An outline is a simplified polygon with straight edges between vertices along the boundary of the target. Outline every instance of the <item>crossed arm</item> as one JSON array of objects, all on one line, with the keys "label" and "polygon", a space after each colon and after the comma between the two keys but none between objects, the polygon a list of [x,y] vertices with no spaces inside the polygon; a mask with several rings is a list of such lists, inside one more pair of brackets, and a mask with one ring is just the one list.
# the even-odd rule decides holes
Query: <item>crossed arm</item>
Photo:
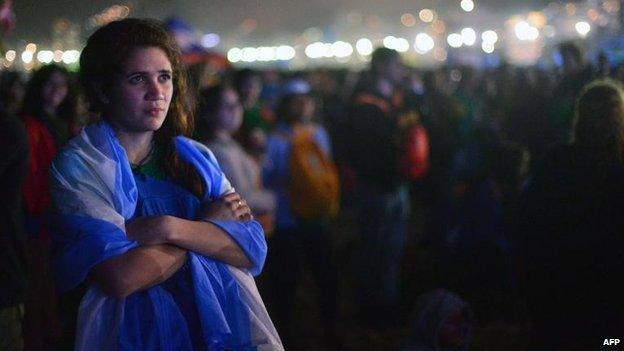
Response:
[{"label": "crossed arm", "polygon": [[139,242],[140,246],[123,254],[101,262],[92,269],[91,277],[106,294],[121,299],[135,292],[146,289],[163,282],[173,275],[185,263],[187,251],[193,251],[240,268],[249,268],[253,264],[237,243],[225,232],[215,225],[204,220],[212,219],[245,221],[253,219],[249,208],[237,193],[231,193],[204,208],[200,220],[193,221],[170,216],[143,217],[135,219],[126,226],[126,233],[128,237]]}]

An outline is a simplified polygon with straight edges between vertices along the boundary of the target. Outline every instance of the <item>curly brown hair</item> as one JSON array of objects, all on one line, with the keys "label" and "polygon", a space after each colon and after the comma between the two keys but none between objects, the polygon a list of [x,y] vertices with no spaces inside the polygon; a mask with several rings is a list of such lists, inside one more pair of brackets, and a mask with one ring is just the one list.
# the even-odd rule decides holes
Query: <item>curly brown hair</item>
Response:
[{"label": "curly brown hair", "polygon": [[192,166],[182,160],[176,153],[173,138],[180,135],[189,137],[193,135],[193,121],[192,110],[187,99],[187,74],[182,62],[180,50],[174,39],[166,30],[162,23],[156,20],[131,18],[112,22],[100,28],[90,36],[80,58],[80,80],[84,88],[89,101],[91,111],[99,113],[105,112],[106,108],[105,98],[109,93],[118,72],[122,71],[122,67],[136,49],[150,47],[157,47],[163,50],[170,61],[173,71],[173,93],[170,106],[165,120],[161,128],[154,133],[155,144],[161,151],[163,156],[159,160],[159,165],[165,172],[170,179],[188,189],[198,196],[203,194],[203,184],[197,173]]}]

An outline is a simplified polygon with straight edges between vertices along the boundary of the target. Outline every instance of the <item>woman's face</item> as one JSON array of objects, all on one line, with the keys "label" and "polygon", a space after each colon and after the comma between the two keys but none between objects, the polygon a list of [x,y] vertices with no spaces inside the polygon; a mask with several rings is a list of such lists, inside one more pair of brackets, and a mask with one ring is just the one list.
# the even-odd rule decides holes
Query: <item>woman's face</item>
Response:
[{"label": "woman's face", "polygon": [[109,120],[117,130],[129,133],[139,133],[156,131],[162,126],[167,114],[173,93],[173,75],[172,66],[166,54],[161,48],[155,47],[138,48],[131,54],[114,80],[113,86],[110,93],[107,112]]},{"label": "woman's face", "polygon": [[240,127],[242,123],[242,118],[243,110],[237,94],[233,89],[227,89],[222,93],[222,98],[217,115],[216,121],[218,124],[218,129],[231,133],[236,132]]},{"label": "woman's face", "polygon": [[47,81],[43,84],[41,94],[43,104],[45,110],[56,110],[66,98],[68,91],[68,79],[66,75],[60,72],[53,72]]}]

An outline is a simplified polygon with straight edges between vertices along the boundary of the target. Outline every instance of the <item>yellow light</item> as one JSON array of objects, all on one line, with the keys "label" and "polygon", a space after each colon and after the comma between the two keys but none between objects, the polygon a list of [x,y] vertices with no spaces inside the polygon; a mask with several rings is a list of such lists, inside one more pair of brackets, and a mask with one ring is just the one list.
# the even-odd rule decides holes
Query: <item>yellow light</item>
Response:
[{"label": "yellow light", "polygon": [[475,43],[476,39],[476,33],[473,28],[467,27],[461,30],[462,43],[468,46],[472,46]]},{"label": "yellow light", "polygon": [[587,15],[590,20],[595,21],[599,18],[599,12],[595,9],[590,9],[587,11]]},{"label": "yellow light", "polygon": [[424,22],[429,23],[433,21],[435,17],[435,15],[433,11],[429,9],[422,9],[419,13],[419,18]]},{"label": "yellow light", "polygon": [[42,63],[46,64],[51,63],[54,57],[54,53],[52,51],[46,50],[42,50],[37,53],[37,60]]},{"label": "yellow light", "polygon": [[410,13],[404,13],[401,17],[401,22],[404,26],[408,27],[412,27],[416,24],[416,20],[414,16]]},{"label": "yellow light", "polygon": [[353,48],[352,45],[346,42],[342,41],[337,41],[332,44],[332,50],[335,56],[339,58],[345,58],[351,56],[353,52]]},{"label": "yellow light", "polygon": [[242,51],[240,48],[234,47],[235,48],[231,48],[227,53],[227,58],[230,62],[234,63],[238,62],[242,60]]},{"label": "yellow light", "polygon": [[492,30],[486,30],[488,31],[484,31],[481,36],[484,43],[488,43],[493,44],[497,42],[498,40],[498,36],[496,32]]},{"label": "yellow light", "polygon": [[483,42],[482,45],[482,50],[486,53],[493,53],[495,48],[494,43],[487,42]]},{"label": "yellow light", "polygon": [[433,22],[432,27],[433,31],[438,34],[442,34],[446,31],[445,24],[442,20],[437,20]]},{"label": "yellow light", "polygon": [[57,63],[61,62],[62,60],[63,55],[63,51],[59,50],[55,50],[54,52],[54,56],[53,61]]},{"label": "yellow light", "polygon": [[16,51],[14,50],[9,50],[5,53],[5,57],[8,62],[11,62],[15,60],[16,56]]},{"label": "yellow light", "polygon": [[70,64],[75,63],[79,61],[80,53],[78,50],[66,50],[62,55],[62,61],[66,64]]},{"label": "yellow light", "polygon": [[434,49],[434,58],[438,61],[445,61],[447,58],[447,51],[443,48],[438,48]]},{"label": "yellow light", "polygon": [[586,22],[582,21],[575,23],[575,28],[577,32],[578,32],[580,36],[584,37],[590,32],[591,28],[590,24]]},{"label": "yellow light", "polygon": [[258,60],[259,58],[259,51],[257,48],[253,47],[246,47],[242,49],[242,61],[245,62],[254,62]]},{"label": "yellow light", "polygon": [[21,53],[21,58],[24,64],[28,64],[31,62],[32,62],[33,57],[33,53],[29,51],[25,51]]},{"label": "yellow light", "polygon": [[462,46],[463,44],[462,35],[458,33],[451,33],[447,38],[447,42],[449,45],[450,46],[454,48],[458,48]]},{"label": "yellow light", "polygon": [[471,0],[462,0],[460,4],[460,5],[463,10],[467,12],[471,12],[474,8],[475,6],[473,1]]},{"label": "yellow light", "polygon": [[258,47],[257,50],[257,60],[263,62],[270,61],[274,61],[276,58],[275,47]]},{"label": "yellow light", "polygon": [[37,50],[37,45],[33,43],[30,43],[26,45],[25,50],[26,51],[33,53]]},{"label": "yellow light", "polygon": [[415,39],[414,46],[415,51],[420,54],[424,54],[428,52],[433,49],[435,45],[434,41],[432,37],[425,33],[419,33],[416,37]]},{"label": "yellow light", "polygon": [[530,24],[535,27],[540,29],[544,27],[547,23],[547,19],[544,13],[540,11],[533,11],[528,14],[527,19]]},{"label": "yellow light", "polygon": [[291,46],[285,45],[283,45],[276,48],[276,59],[279,60],[290,60],[294,58],[296,54],[296,53],[295,49]]},{"label": "yellow light", "polygon": [[356,49],[359,54],[363,56],[365,56],[370,55],[373,51],[373,45],[370,39],[366,38],[360,38],[356,43]]},{"label": "yellow light", "polygon": [[321,57],[325,56],[326,52],[325,44],[322,42],[315,42],[311,44],[310,44],[306,47],[304,52],[308,58],[315,59],[321,58]]}]

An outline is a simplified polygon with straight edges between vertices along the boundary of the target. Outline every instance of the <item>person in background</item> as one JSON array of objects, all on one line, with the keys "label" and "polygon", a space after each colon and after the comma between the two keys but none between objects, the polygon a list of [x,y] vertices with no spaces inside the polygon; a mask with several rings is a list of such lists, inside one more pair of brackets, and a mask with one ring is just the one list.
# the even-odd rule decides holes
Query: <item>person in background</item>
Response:
[{"label": "person in background", "polygon": [[410,336],[402,351],[463,351],[469,349],[470,341],[474,327],[474,318],[471,306],[458,295],[450,291],[442,289],[438,289],[420,295],[416,301],[415,311],[412,321]]},{"label": "person in background", "polygon": [[624,206],[624,92],[619,82],[598,81],[585,86],[576,106],[573,142],[553,149],[538,166],[529,184],[521,210],[521,228],[522,259],[526,271],[525,286],[529,316],[531,320],[533,350],[585,350],[597,348],[608,335],[616,335],[624,329],[624,305],[622,299],[624,291],[617,278],[624,274],[624,260],[622,254],[624,221],[621,211]]},{"label": "person in background", "polygon": [[[282,89],[282,95],[277,112],[278,122],[268,140],[266,162],[263,171],[264,184],[277,195],[276,227],[274,235],[269,240],[269,254],[267,260],[267,276],[275,319],[283,335],[286,347],[298,348],[293,333],[295,297],[300,281],[302,269],[304,265],[311,269],[317,288],[316,294],[323,326],[325,344],[336,347],[339,343],[336,339],[337,277],[329,239],[329,214],[316,212],[304,217],[297,209],[311,203],[312,193],[324,192],[326,190],[310,186],[305,189],[295,189],[292,182],[296,179],[307,179],[303,169],[293,169],[293,157],[300,148],[294,146],[298,137],[302,137],[315,145],[308,145],[324,155],[315,154],[315,159],[328,161],[331,156],[331,148],[328,135],[324,128],[311,122],[315,106],[310,94],[310,84],[301,78],[293,78],[285,83]],[[294,197],[294,193],[303,194],[305,198]]]},{"label": "person in background", "polygon": [[49,188],[49,171],[52,161],[69,138],[77,133],[74,96],[70,95],[70,76],[65,68],[53,64],[45,66],[34,72],[27,86],[21,113],[21,117],[26,129],[29,145],[29,162],[28,171],[23,190],[23,196],[26,218],[29,252],[29,265],[31,280],[28,299],[25,306],[24,334],[27,350],[47,350],[56,346],[61,338],[58,304],[58,297],[54,287],[49,260],[51,239],[49,218],[51,207]]},{"label": "person in background", "polygon": [[28,166],[28,140],[23,125],[14,116],[10,116],[2,109],[4,105],[0,104],[0,199],[0,263],[0,326],[0,351],[22,351],[24,344],[22,329],[22,319],[24,315],[24,305],[28,291],[27,266],[27,252],[26,239],[23,220],[22,186],[26,177]]},{"label": "person in background", "polygon": [[399,124],[399,116],[402,106],[400,85],[406,75],[398,52],[385,48],[378,48],[373,52],[369,74],[355,91],[349,110],[349,121],[350,137],[347,142],[350,150],[348,162],[355,171],[357,184],[359,232],[358,245],[355,254],[355,288],[359,317],[361,326],[370,330],[380,330],[387,329],[393,320],[399,299],[399,268],[402,257],[404,240],[409,212],[409,189],[400,171],[401,143],[401,130]]},{"label": "person in background", "polygon": [[559,82],[555,88],[552,95],[553,99],[551,103],[548,124],[548,138],[552,144],[565,143],[569,141],[573,128],[574,108],[575,102],[579,95],[583,87],[593,79],[594,73],[592,67],[585,62],[582,51],[577,45],[572,42],[564,42],[558,46],[558,52],[561,58],[563,66],[562,76]]},{"label": "person in background", "polygon": [[241,103],[243,107],[243,116],[242,127],[240,131],[240,137],[245,148],[255,159],[260,160],[266,149],[267,138],[273,123],[273,117],[269,110],[263,108],[259,101],[259,98],[262,91],[262,81],[260,75],[256,72],[250,69],[243,69],[235,74],[234,79],[234,86],[240,98]]},{"label": "person in background", "polygon": [[199,96],[197,117],[199,130],[201,130],[200,140],[213,152],[222,170],[238,193],[245,198],[256,218],[262,225],[267,235],[271,234],[274,226],[275,198],[273,193],[263,188],[262,184],[260,167],[254,159],[250,157],[233,137],[240,127],[242,122],[242,114],[243,110],[236,91],[229,86],[220,84],[200,91]]},{"label": "person in background", "polygon": [[19,72],[12,71],[4,71],[0,76],[0,101],[6,113],[11,116],[16,116],[21,108],[25,90],[25,85]]}]

